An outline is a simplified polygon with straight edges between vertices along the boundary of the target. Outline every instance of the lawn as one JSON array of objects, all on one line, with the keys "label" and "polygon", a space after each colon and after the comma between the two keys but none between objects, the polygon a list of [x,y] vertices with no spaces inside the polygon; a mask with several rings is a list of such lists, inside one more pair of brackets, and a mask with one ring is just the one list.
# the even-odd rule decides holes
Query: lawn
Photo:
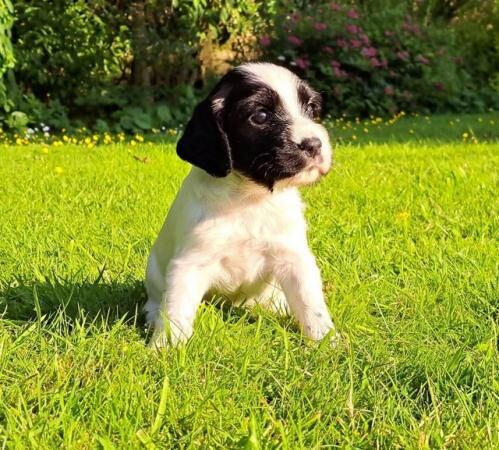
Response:
[{"label": "lawn", "polygon": [[142,285],[146,256],[189,165],[176,159],[173,140],[100,145],[0,145],[0,448],[122,449],[127,448],[434,448],[498,449],[499,389],[497,359],[498,317],[498,218],[499,114],[476,116],[404,117],[391,124],[373,119],[362,123],[334,121],[331,132],[338,143],[335,169],[318,185],[302,190],[309,207],[309,240],[321,267],[328,304],[343,338],[338,348],[306,342],[297,331],[292,320],[213,304],[203,305],[198,313],[194,336],[187,346],[158,353],[145,347],[146,334],[139,308],[145,297]]}]

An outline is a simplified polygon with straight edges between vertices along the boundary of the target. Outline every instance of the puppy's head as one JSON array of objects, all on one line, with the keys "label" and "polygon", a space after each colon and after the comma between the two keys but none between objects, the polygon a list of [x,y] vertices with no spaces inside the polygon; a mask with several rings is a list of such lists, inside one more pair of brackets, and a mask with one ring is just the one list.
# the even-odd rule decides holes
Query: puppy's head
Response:
[{"label": "puppy's head", "polygon": [[286,68],[266,63],[249,63],[238,67],[224,76],[205,100],[198,104],[177,146],[178,156],[216,177],[225,177],[233,170],[272,190],[276,185],[295,186],[312,183],[328,172],[331,165],[331,148],[328,135],[324,127],[315,122],[320,112],[321,104],[320,95]]}]

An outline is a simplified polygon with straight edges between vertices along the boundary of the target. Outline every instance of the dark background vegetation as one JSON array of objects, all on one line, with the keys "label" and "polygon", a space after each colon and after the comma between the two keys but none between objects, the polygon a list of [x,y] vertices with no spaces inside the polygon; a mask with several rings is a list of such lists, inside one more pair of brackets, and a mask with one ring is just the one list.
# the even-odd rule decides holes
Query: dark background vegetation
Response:
[{"label": "dark background vegetation", "polygon": [[215,78],[236,63],[246,60],[268,60],[285,64],[313,83],[325,96],[328,115],[337,116],[388,116],[401,111],[426,113],[450,111],[471,112],[499,108],[499,8],[495,0],[355,0],[348,1],[260,0],[0,0],[0,126],[13,129],[45,124],[57,129],[86,126],[101,131],[144,131],[163,126],[174,126],[186,120],[198,98],[205,93]]}]

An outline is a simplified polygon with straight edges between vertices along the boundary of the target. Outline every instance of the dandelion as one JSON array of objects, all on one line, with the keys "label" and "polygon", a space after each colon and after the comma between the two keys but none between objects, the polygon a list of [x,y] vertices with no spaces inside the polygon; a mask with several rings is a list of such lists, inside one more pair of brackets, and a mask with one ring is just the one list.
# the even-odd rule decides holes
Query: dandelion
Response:
[{"label": "dandelion", "polygon": [[470,135],[466,132],[465,131],[462,135],[463,140],[466,140],[469,136]]},{"label": "dandelion", "polygon": [[64,173],[64,169],[60,166],[56,166],[54,170],[54,172],[58,175],[60,175]]},{"label": "dandelion", "polygon": [[405,211],[402,211],[398,213],[395,218],[397,222],[401,223],[405,223],[409,220],[411,216],[409,212]]}]

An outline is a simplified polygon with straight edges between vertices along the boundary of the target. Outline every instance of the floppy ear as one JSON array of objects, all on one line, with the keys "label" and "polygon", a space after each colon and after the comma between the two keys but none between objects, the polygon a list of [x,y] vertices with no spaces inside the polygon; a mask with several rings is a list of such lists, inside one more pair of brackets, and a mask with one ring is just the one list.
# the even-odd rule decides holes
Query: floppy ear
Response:
[{"label": "floppy ear", "polygon": [[191,118],[187,124],[186,128],[181,138],[177,144],[177,153],[180,158],[204,170],[209,174],[216,177],[224,177],[228,175],[232,168],[232,161],[230,148],[227,136],[223,130],[219,118],[219,113],[214,111],[212,95],[197,105]]}]

